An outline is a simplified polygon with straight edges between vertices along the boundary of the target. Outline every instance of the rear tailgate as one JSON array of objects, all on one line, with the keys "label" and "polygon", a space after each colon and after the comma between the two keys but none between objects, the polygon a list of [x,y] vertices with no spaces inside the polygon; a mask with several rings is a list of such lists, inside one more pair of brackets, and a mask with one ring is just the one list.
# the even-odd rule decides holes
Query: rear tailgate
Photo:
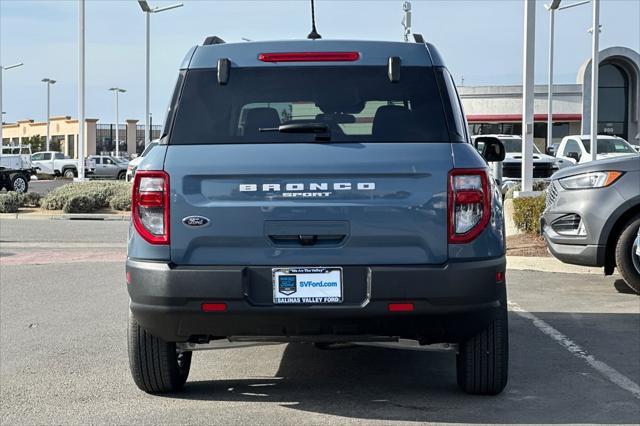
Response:
[{"label": "rear tailgate", "polygon": [[[447,173],[453,167],[450,143],[426,143],[300,144],[240,144],[172,145],[168,147],[165,165],[171,179],[171,261],[178,265],[309,265],[441,264],[447,261]],[[184,219],[191,216],[200,216],[210,220],[206,225],[196,226],[186,224]]]}]

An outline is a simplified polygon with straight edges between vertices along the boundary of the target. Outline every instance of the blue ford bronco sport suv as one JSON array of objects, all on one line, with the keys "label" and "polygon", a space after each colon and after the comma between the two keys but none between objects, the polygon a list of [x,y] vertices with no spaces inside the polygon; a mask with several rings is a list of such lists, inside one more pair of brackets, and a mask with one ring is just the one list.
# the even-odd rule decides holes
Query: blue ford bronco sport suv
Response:
[{"label": "blue ford bronco sport suv", "polygon": [[457,350],[457,379],[462,390],[478,394],[498,394],[507,383],[508,345],[505,275],[505,241],[501,195],[489,174],[487,162],[504,159],[504,148],[496,138],[486,138],[482,155],[471,145],[456,87],[437,50],[427,43],[310,40],[227,44],[214,37],[189,51],[180,70],[159,145],[144,158],[135,175],[126,268],[130,307],[128,337],[130,366],[136,386],[150,393],[175,391],[185,385],[194,349],[220,342],[304,342],[325,344],[345,342],[391,342],[406,338],[423,345],[448,343]]}]

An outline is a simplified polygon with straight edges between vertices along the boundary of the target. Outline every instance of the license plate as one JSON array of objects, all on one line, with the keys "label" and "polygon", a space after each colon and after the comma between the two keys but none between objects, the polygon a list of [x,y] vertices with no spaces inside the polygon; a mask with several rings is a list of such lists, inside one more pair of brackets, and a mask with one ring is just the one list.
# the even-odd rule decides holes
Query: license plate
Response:
[{"label": "license plate", "polygon": [[272,269],[273,284],[273,300],[274,304],[323,304],[342,303],[342,268],[336,267],[294,267],[290,268],[276,268]]}]

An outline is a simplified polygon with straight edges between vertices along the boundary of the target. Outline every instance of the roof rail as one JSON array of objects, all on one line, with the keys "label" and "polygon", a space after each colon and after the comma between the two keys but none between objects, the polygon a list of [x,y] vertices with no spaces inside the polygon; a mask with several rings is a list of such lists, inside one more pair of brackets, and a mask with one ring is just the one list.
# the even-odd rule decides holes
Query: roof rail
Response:
[{"label": "roof rail", "polygon": [[417,43],[425,43],[425,41],[422,35],[422,34],[417,33],[413,33],[414,41]]},{"label": "roof rail", "polygon": [[226,43],[224,40],[216,36],[209,36],[204,40],[203,45],[209,45],[222,44]]}]

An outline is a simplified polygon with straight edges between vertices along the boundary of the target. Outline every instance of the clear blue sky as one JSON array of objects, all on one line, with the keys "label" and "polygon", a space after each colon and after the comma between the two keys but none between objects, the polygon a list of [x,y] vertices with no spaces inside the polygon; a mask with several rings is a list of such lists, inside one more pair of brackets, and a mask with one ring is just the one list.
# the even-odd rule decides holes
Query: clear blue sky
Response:
[{"label": "clear blue sky", "polygon": [[[5,122],[26,118],[43,120],[46,114],[44,76],[59,80],[52,90],[52,115],[77,115],[77,2],[61,0],[38,1],[0,0],[0,59],[5,66],[22,60],[26,66],[4,73],[4,98]],[[438,46],[457,82],[464,76],[465,85],[521,84],[523,0],[461,0],[417,1],[413,0],[413,29]],[[246,38],[257,40],[304,38],[310,28],[309,1],[184,1],[185,7],[152,16],[152,60],[151,103],[155,124],[161,122],[177,72],[177,68],[188,48],[201,42],[208,35],[217,35],[229,42]],[[102,1],[86,1],[87,80],[87,117],[98,118],[103,122],[114,122],[113,95],[106,89],[116,85],[128,90],[121,98],[120,118],[144,118],[144,16],[135,0]],[[401,40],[402,1],[342,1],[316,0],[316,13],[319,33],[325,38]],[[556,14],[556,83],[574,83],[580,66],[590,54],[590,40],[591,6],[582,6]],[[620,44],[640,51],[640,0],[601,0],[602,48]],[[548,34],[548,15],[541,0],[537,3],[536,82],[546,82]],[[152,5],[167,5],[173,2],[149,0]]]}]

